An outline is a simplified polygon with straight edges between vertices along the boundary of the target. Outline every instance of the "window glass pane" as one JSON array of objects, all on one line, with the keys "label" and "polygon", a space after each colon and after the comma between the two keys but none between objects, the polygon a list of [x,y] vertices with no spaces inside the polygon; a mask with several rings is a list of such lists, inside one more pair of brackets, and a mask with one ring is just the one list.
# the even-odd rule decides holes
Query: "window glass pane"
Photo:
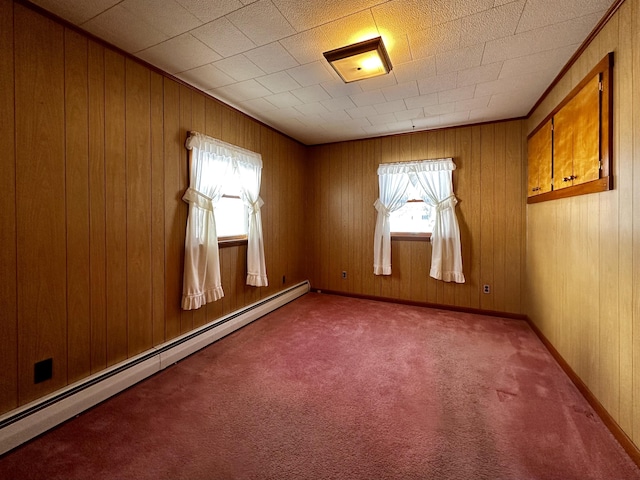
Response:
[{"label": "window glass pane", "polygon": [[245,207],[241,199],[235,198],[222,197],[220,201],[216,206],[214,210],[217,233],[218,237],[223,237],[247,235],[248,231],[247,221],[248,215]]},{"label": "window glass pane", "polygon": [[417,202],[408,202],[403,207],[396,211],[391,213],[390,217],[391,227],[391,232],[424,233],[431,233],[433,229],[434,221],[433,209],[428,205],[421,201]]}]

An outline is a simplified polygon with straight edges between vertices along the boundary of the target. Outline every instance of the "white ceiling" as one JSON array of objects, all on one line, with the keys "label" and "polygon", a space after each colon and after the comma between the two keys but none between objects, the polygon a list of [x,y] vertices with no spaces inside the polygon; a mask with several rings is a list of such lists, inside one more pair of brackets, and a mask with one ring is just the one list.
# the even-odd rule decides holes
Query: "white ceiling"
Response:
[{"label": "white ceiling", "polygon": [[[307,145],[525,116],[615,0],[32,0],[33,2],[89,32],[225,102]],[[345,85],[323,58],[322,52],[379,35],[383,37],[393,65],[391,74]]]}]

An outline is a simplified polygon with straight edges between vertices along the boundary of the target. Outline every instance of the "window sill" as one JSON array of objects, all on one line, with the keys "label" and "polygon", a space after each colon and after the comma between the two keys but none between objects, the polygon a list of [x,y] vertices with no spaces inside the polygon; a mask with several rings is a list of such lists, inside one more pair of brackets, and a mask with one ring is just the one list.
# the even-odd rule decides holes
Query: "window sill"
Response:
[{"label": "window sill", "polygon": [[247,245],[248,241],[246,235],[241,237],[225,237],[218,240],[218,248],[225,248],[239,246]]},{"label": "window sill", "polygon": [[431,242],[431,233],[416,233],[400,232],[395,233],[391,233],[391,241],[416,241]]}]

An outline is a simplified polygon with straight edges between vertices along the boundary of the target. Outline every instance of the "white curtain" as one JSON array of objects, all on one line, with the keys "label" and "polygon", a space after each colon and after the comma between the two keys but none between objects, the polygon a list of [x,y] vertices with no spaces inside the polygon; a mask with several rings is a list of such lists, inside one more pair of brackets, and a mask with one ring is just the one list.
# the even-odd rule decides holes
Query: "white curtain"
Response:
[{"label": "white curtain", "polygon": [[375,204],[378,214],[374,243],[374,275],[391,275],[391,254],[389,214],[403,206],[406,202],[405,193],[409,181],[419,190],[422,200],[434,208],[435,222],[431,237],[432,247],[432,254],[430,274],[433,278],[449,282],[464,283],[465,279],[463,274],[460,235],[455,209],[457,201],[453,193],[452,175],[455,165],[452,158],[380,165],[378,170],[380,190],[380,197]]},{"label": "white curtain", "polygon": [[374,275],[391,275],[390,214],[402,207],[407,202],[406,193],[409,182],[408,170],[405,165],[388,164],[379,166],[378,170],[379,182],[379,198],[374,204],[377,211],[377,217],[374,238]]},{"label": "white curtain", "polygon": [[249,283],[249,277],[258,277],[259,281],[267,283],[264,259],[260,208],[262,201],[259,196],[262,161],[260,155],[196,132],[191,132],[185,145],[190,152],[190,185],[182,199],[189,204],[185,243],[185,262],[184,266],[182,308],[186,310],[196,309],[207,303],[214,302],[224,296],[221,281],[218,242],[214,213],[214,209],[222,196],[222,188],[232,175],[240,176],[242,183],[242,191],[243,201],[251,207],[250,218],[248,240],[248,269],[247,284],[259,286],[255,283]]},{"label": "white curtain", "polygon": [[432,248],[432,253],[430,277],[447,282],[465,283],[462,267],[460,232],[455,209],[457,200],[453,192],[452,177],[452,171],[456,168],[452,159],[418,162],[411,174],[412,181],[421,193],[422,200],[433,207],[435,214],[435,222],[431,238]]},{"label": "white curtain", "polygon": [[259,195],[261,180],[262,161],[259,157],[243,155],[238,157],[236,162],[237,172],[240,176],[241,194],[243,202],[247,206],[249,214],[248,231],[247,266],[247,273],[246,284],[253,286],[268,286],[265,262],[261,215],[261,208],[264,202]]}]

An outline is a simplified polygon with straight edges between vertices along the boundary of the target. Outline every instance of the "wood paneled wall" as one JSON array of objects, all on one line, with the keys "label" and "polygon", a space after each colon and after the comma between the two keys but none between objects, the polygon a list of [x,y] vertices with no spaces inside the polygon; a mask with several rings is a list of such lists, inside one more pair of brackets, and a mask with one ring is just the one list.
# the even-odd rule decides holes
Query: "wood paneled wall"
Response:
[{"label": "wood paneled wall", "polygon": [[[357,294],[520,314],[524,313],[523,296],[525,240],[524,140],[523,121],[510,121],[471,127],[457,128],[324,145],[311,148],[308,176],[311,180],[307,201],[307,228],[310,234],[309,270],[312,287]],[[392,276],[373,276],[373,236],[375,227],[376,211],[373,205],[378,196],[377,166],[382,163],[452,157],[457,167],[453,174],[454,190],[459,202],[456,209],[460,226],[465,284],[446,283],[429,278],[431,247],[429,243],[413,241],[392,241]],[[491,294],[482,294],[483,284],[491,285]],[[342,280],[341,271],[347,271],[347,278]]]},{"label": "wood paneled wall", "polygon": [[640,0],[626,0],[573,66],[531,116],[526,127],[529,133],[609,51],[614,51],[614,137],[613,148],[614,190],[527,206],[527,286],[529,294],[527,312],[530,317],[634,443],[640,447],[640,142],[638,138],[640,123],[640,86],[637,81],[640,76]]},{"label": "wood paneled wall", "polygon": [[[0,0],[0,231],[0,365],[0,413],[11,410],[305,279],[303,212],[305,193],[304,147],[195,90],[178,83],[11,0]],[[226,248],[220,250],[224,298],[197,311],[185,312],[180,309],[187,204],[180,200],[188,184],[187,153],[184,144],[188,130],[196,130],[263,154],[263,224],[269,288],[245,287],[246,246]],[[53,357],[53,379],[34,385],[34,362]]]}]

